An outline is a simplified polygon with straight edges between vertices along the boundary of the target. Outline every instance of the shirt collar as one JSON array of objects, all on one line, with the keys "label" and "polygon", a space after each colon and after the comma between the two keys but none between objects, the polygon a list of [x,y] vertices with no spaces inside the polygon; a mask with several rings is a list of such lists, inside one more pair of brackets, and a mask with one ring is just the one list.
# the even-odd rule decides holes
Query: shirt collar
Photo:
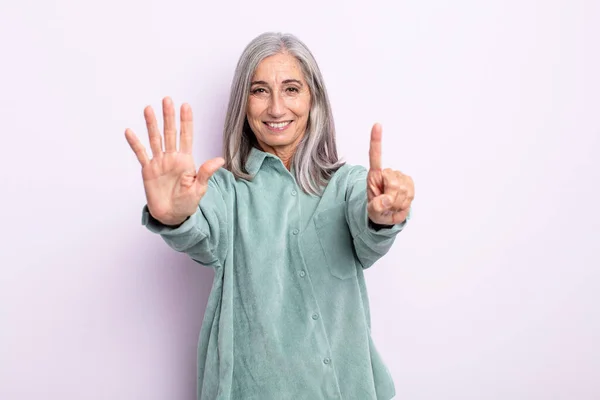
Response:
[{"label": "shirt collar", "polygon": [[260,150],[253,146],[250,151],[245,166],[246,170],[250,175],[255,176],[260,169],[262,165],[265,158],[272,155],[261,150]]},{"label": "shirt collar", "polygon": [[257,174],[261,168],[266,158],[271,158],[276,161],[281,168],[293,175],[294,169],[293,164],[290,171],[288,172],[280,158],[270,153],[261,150],[253,146],[250,151],[248,158],[245,164],[246,171],[253,177]]}]

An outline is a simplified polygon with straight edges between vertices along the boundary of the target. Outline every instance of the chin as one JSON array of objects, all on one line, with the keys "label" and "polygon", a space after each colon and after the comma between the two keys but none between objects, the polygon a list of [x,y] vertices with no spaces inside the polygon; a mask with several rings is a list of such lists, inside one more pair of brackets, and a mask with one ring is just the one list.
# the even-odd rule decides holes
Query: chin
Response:
[{"label": "chin", "polygon": [[262,142],[269,146],[274,148],[279,147],[285,147],[293,144],[293,140],[286,139],[278,140],[272,140],[272,137],[271,140],[267,140]]},{"label": "chin", "polygon": [[261,140],[268,145],[273,146],[278,145],[276,146],[288,145],[293,143],[294,139],[294,135],[286,132],[284,133],[277,133],[268,131],[263,133]]}]

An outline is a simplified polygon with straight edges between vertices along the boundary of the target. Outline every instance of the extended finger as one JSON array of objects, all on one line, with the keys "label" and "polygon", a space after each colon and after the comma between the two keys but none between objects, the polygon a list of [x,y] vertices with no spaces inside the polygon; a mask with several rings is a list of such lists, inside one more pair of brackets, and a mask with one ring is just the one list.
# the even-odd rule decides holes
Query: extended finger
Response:
[{"label": "extended finger", "polygon": [[144,110],[144,115],[148,132],[149,140],[152,153],[154,158],[161,157],[162,155],[162,139],[157,124],[156,118],[153,109],[148,105]]},{"label": "extended finger", "polygon": [[192,153],[193,131],[193,116],[191,108],[189,105],[184,103],[181,107],[180,118],[181,118],[180,127],[181,125],[180,142],[180,151],[184,153],[190,154]]},{"label": "extended finger", "polygon": [[174,106],[171,97],[165,97],[162,102],[163,114],[164,135],[165,139],[165,152],[177,152],[177,136]]},{"label": "extended finger", "polygon": [[369,154],[370,165],[370,169],[381,169],[381,154],[382,128],[380,124],[376,123],[372,128],[371,134]]},{"label": "extended finger", "polygon": [[223,166],[225,162],[223,158],[217,157],[205,162],[199,169],[197,175],[197,181],[200,186],[204,186],[208,185],[208,182],[210,178],[217,170]]},{"label": "extended finger", "polygon": [[131,129],[127,128],[125,132],[125,137],[131,148],[134,152],[138,160],[142,166],[146,165],[149,161],[148,156],[144,147],[140,141]]}]

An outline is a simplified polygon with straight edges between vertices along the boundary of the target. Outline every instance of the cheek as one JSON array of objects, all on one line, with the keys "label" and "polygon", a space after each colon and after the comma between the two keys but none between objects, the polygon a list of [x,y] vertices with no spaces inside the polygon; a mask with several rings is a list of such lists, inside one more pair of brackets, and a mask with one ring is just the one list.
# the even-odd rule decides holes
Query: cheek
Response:
[{"label": "cheek", "polygon": [[261,102],[256,99],[252,98],[251,97],[248,101],[247,110],[247,116],[249,120],[254,119],[258,119],[261,115],[264,108]]},{"label": "cheek", "polygon": [[293,111],[296,115],[302,118],[307,118],[310,110],[310,102],[305,99],[297,98],[295,99],[290,99],[287,105],[289,109]]}]

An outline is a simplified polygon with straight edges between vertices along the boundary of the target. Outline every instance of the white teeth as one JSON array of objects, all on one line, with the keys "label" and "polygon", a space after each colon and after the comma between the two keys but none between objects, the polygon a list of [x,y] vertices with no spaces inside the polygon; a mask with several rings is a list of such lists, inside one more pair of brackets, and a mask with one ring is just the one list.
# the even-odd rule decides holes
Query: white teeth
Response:
[{"label": "white teeth", "polygon": [[270,127],[277,128],[282,128],[286,126],[291,122],[289,120],[288,122],[276,123],[267,123]]}]

